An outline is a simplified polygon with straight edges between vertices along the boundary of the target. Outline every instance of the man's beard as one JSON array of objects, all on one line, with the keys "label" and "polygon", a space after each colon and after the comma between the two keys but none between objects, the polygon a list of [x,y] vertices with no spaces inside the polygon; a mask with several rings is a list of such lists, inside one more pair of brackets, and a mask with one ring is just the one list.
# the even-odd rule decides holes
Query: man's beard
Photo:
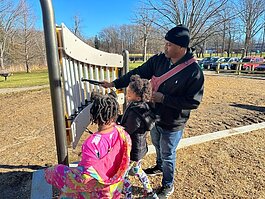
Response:
[{"label": "man's beard", "polygon": [[168,54],[168,51],[166,50],[165,49],[164,53],[167,58],[170,58]]}]

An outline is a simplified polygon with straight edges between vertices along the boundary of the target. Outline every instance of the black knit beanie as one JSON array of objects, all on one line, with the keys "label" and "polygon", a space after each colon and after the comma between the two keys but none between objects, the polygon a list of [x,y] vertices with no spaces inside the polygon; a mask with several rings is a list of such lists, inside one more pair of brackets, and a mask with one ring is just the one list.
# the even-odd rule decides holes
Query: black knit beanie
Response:
[{"label": "black knit beanie", "polygon": [[165,38],[166,40],[171,42],[182,47],[188,47],[190,41],[189,30],[185,25],[180,24],[178,25],[170,30],[169,30],[165,36]]}]

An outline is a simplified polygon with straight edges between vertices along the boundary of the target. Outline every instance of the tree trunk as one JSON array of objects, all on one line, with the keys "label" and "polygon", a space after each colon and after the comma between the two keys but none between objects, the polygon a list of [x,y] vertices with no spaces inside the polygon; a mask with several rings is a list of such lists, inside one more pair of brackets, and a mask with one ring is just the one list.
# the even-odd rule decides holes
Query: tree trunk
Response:
[{"label": "tree trunk", "polygon": [[0,69],[3,70],[5,69],[4,64],[3,57],[1,55],[0,60]]},{"label": "tree trunk", "polygon": [[30,71],[28,63],[26,63],[26,72],[29,73],[30,73]]},{"label": "tree trunk", "polygon": [[5,69],[4,64],[4,62],[3,53],[4,55],[3,50],[3,45],[4,44],[0,43],[0,69],[3,70]]},{"label": "tree trunk", "polygon": [[222,44],[221,49],[222,47],[221,52],[222,50],[221,54],[222,58],[224,56],[225,44],[226,29],[226,24],[224,23],[223,31],[222,38]]},{"label": "tree trunk", "polygon": [[144,35],[143,44],[143,61],[146,62],[147,56],[146,57],[147,53],[147,37],[148,36]]},{"label": "tree trunk", "polygon": [[229,31],[228,45],[227,48],[227,57],[233,56],[232,55],[231,48],[232,50],[231,45],[232,41],[231,34]]}]

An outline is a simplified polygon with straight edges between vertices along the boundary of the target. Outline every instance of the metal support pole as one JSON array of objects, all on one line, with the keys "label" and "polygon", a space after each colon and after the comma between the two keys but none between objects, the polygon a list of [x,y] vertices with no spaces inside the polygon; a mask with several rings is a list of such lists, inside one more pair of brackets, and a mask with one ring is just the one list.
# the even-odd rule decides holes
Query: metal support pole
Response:
[{"label": "metal support pole", "polygon": [[127,73],[128,71],[129,73],[129,54],[128,50],[123,50],[123,58],[124,62],[123,67],[123,75]]},{"label": "metal support pole", "polygon": [[[125,73],[129,72],[129,54],[128,50],[123,50],[123,62],[124,60],[123,64],[124,62],[123,67],[123,74],[121,75],[127,74]],[[125,101],[123,105],[123,111],[126,109],[127,103],[126,99],[125,97]],[[124,88],[124,95],[126,92],[126,88]]]},{"label": "metal support pole", "polygon": [[59,60],[58,54],[55,24],[53,8],[51,0],[40,0],[41,5],[42,9],[43,19],[44,32],[45,38],[46,52],[48,68],[50,87],[52,106],[54,123],[55,135],[57,151],[58,163],[68,165],[68,155],[65,128],[64,111],[62,97],[62,88],[60,75]]}]

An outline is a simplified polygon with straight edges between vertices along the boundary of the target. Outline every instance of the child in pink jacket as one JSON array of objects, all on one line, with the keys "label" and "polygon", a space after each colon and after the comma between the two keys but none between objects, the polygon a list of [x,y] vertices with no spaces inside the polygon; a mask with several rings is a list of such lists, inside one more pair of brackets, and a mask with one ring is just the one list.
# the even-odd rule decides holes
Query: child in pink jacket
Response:
[{"label": "child in pink jacket", "polygon": [[91,108],[92,121],[98,125],[98,131],[85,140],[82,146],[82,156],[81,160],[76,168],[70,168],[67,166],[60,164],[45,170],[45,177],[47,182],[58,188],[61,192],[60,198],[73,198],[77,199],[94,198],[92,199],[101,198],[107,199],[112,198],[116,199],[120,198],[123,187],[125,175],[129,165],[130,159],[131,141],[130,137],[123,128],[115,123],[118,113],[118,109],[119,105],[113,96],[96,94],[92,98],[93,104]]}]

